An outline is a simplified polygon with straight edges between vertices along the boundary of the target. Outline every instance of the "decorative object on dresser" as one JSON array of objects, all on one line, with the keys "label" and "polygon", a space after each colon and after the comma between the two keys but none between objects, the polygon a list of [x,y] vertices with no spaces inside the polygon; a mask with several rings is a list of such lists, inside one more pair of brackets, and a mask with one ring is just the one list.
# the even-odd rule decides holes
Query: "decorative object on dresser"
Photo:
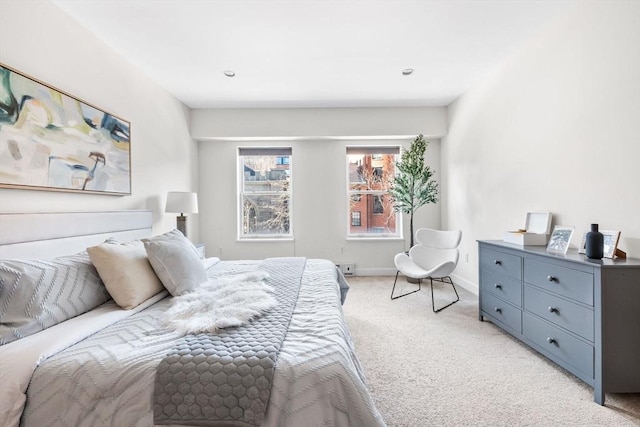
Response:
[{"label": "decorative object on dresser", "polygon": [[509,231],[505,233],[503,240],[508,243],[512,243],[522,245],[547,245],[547,243],[549,238],[552,216],[551,212],[528,212],[526,216],[525,228],[514,231]]},{"label": "decorative object on dresser", "polygon": [[550,253],[560,254],[564,255],[567,251],[569,247],[570,241],[574,230],[574,226],[560,226],[556,225],[550,238],[546,248],[546,251]]},{"label": "decorative object on dresser", "polygon": [[[397,254],[394,259],[397,271],[391,295],[392,300],[417,292],[421,289],[421,279],[429,279],[431,288],[432,310],[436,313],[459,301],[459,297],[450,275],[456,268],[459,256],[458,248],[462,234],[461,230],[445,231],[436,230],[425,228],[421,228],[416,231],[416,240],[419,242],[408,251]],[[433,280],[451,284],[457,298],[445,306],[435,309],[433,290]],[[394,297],[394,291],[400,271],[408,277],[418,280],[418,289]]]},{"label": "decorative object on dresser", "polygon": [[[603,236],[603,257],[612,259],[617,258],[626,258],[626,252],[617,247],[620,241],[621,231],[600,230]],[[586,254],[586,247],[587,233],[585,233],[582,238],[578,253]]]},{"label": "decorative object on dresser", "polygon": [[640,279],[640,259],[612,260],[591,260],[571,248],[562,258],[546,252],[544,248],[533,246],[522,247],[497,241],[479,241],[479,320],[486,319],[539,352],[594,388],[594,400],[603,406],[606,392],[640,393]]},{"label": "decorative object on dresser", "polygon": [[168,192],[166,204],[165,212],[170,213],[180,213],[180,215],[176,217],[177,225],[177,229],[182,232],[185,237],[187,236],[186,225],[186,218],[183,213],[198,213],[198,208],[197,193],[189,192]]},{"label": "decorative object on dresser", "polygon": [[0,90],[2,94],[3,112],[0,116],[0,139],[3,143],[0,148],[0,187],[21,189],[76,192],[115,195],[131,195],[130,123],[64,92],[0,63]]},{"label": "decorative object on dresser", "polygon": [[593,259],[602,259],[603,255],[604,247],[604,238],[603,234],[598,231],[598,224],[591,224],[591,228],[589,232],[587,232],[585,240],[585,253],[588,258]]},{"label": "decorative object on dresser", "polygon": [[603,234],[603,257],[613,259],[614,257],[625,258],[627,253],[617,248],[619,242],[621,231],[607,231],[603,230],[601,233]]}]

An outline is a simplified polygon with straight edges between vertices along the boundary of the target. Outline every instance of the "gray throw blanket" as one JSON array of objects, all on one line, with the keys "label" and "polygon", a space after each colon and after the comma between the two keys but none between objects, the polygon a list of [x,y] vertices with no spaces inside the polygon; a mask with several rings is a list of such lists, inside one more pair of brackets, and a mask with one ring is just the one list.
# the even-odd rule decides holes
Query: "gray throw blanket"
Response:
[{"label": "gray throw blanket", "polygon": [[269,272],[268,282],[274,289],[278,305],[267,313],[246,325],[222,330],[215,334],[186,335],[160,363],[157,369],[154,393],[154,423],[159,424],[176,424],[202,426],[258,426],[262,424],[269,400],[276,361],[283,342],[295,307],[306,262],[305,258],[272,258],[264,261],[259,268]]}]

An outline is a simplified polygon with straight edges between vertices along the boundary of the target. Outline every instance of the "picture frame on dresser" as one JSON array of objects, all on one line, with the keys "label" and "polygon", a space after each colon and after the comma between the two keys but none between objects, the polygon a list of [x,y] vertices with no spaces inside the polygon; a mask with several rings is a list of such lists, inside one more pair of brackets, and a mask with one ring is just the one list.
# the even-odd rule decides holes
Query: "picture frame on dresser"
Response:
[{"label": "picture frame on dresser", "polygon": [[546,251],[550,253],[560,254],[564,255],[567,252],[575,227],[571,226],[562,226],[556,225],[554,228],[546,248]]},{"label": "picture frame on dresser", "polygon": [[[620,251],[617,249],[621,233],[621,231],[602,230],[604,246],[603,253],[603,257],[612,259],[617,256]],[[578,253],[582,254],[586,254],[586,231],[582,238],[581,243],[578,249]]]}]

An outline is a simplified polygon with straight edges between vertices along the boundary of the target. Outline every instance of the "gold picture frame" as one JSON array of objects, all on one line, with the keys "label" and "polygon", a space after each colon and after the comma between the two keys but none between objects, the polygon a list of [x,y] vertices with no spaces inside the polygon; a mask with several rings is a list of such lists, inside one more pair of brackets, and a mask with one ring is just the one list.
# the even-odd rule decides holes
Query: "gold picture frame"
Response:
[{"label": "gold picture frame", "polygon": [[0,91],[5,97],[0,103],[0,188],[72,192],[111,195],[131,195],[130,122],[118,117],[8,66],[0,63]]}]

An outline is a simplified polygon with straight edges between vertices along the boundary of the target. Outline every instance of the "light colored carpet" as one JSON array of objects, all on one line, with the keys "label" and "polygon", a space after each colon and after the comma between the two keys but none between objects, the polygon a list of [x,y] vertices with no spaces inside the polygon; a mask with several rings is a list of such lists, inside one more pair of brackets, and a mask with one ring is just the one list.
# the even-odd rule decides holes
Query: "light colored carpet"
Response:
[{"label": "light colored carpet", "polygon": [[[457,286],[461,301],[437,314],[432,312],[430,287],[423,285],[422,291],[396,300],[389,300],[394,277],[354,277],[347,279],[351,287],[343,309],[356,347],[356,351],[367,376],[367,384],[378,408],[389,427],[400,426],[512,426],[517,425],[540,426],[640,426],[640,394],[607,394],[604,408],[593,401],[593,389],[569,373],[486,321],[479,322],[477,296]],[[454,295],[450,285],[434,284],[437,308]],[[406,290],[415,287],[400,278],[399,282]]]}]

